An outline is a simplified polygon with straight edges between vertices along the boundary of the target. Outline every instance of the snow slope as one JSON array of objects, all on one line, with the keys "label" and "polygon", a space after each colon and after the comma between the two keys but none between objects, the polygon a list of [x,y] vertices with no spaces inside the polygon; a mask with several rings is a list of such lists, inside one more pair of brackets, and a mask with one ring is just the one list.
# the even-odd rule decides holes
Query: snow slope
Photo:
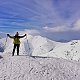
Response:
[{"label": "snow slope", "polygon": [[51,51],[42,55],[38,55],[40,56],[49,57],[53,57],[62,58],[70,60],[77,60],[77,62],[80,58],[80,41],[78,40],[73,40],[73,41],[65,43],[62,43],[58,45]]},{"label": "snow slope", "polygon": [[80,58],[80,40],[73,40],[69,42],[65,43],[62,43],[50,40],[46,38],[39,36],[34,36],[34,37],[30,39],[29,37],[29,43],[30,45],[28,46],[33,46],[31,48],[32,52],[32,56],[36,56],[47,57],[54,57],[61,58],[69,60],[77,60],[77,62]]}]

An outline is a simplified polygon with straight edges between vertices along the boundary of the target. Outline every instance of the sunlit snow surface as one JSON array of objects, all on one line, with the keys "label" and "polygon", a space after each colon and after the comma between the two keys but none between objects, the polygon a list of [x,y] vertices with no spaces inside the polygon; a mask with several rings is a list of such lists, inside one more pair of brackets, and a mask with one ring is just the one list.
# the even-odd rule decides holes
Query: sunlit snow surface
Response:
[{"label": "sunlit snow surface", "polygon": [[0,59],[0,80],[80,80],[80,65],[79,65],[80,63],[75,61],[74,63],[74,61],[70,61],[62,59],[56,58],[35,58],[27,56],[9,56],[5,57],[4,55],[4,57]]},{"label": "sunlit snow surface", "polygon": [[[28,35],[28,39],[25,38],[27,37],[22,38],[21,40],[20,51],[20,55],[36,56],[43,57],[52,57],[61,58],[69,60],[77,60],[78,61],[80,57],[80,40],[73,40],[69,42],[65,43],[58,42],[50,40],[44,37],[38,36],[36,36]],[[8,52],[12,54],[13,44],[13,40],[9,38],[7,39],[6,46],[5,44],[6,38],[2,38],[1,40],[0,38],[0,52],[4,52],[2,53],[6,55],[9,55],[5,53],[9,53]],[[16,56],[16,51],[15,54]]]},{"label": "sunlit snow surface", "polygon": [[15,56],[12,56],[13,42],[13,40],[9,38],[7,40],[6,46],[5,44],[6,38],[4,38],[0,39],[1,46],[3,46],[4,52],[1,52],[0,63],[0,80],[79,80],[80,78],[80,60],[79,62],[80,54],[80,42],[79,40],[75,40],[65,43],[58,42],[54,41],[52,41],[44,37],[38,36],[36,36],[28,35],[28,42],[26,38],[26,37],[22,39],[21,38],[20,55],[18,56],[17,57],[16,53],[15,51]]}]

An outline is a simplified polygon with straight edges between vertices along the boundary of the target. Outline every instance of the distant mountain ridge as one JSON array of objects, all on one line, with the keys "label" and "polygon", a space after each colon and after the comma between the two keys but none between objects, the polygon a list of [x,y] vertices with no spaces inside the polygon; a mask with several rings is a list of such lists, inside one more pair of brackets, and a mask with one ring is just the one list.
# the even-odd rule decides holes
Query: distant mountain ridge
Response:
[{"label": "distant mountain ridge", "polygon": [[[48,57],[54,57],[66,59],[71,60],[79,60],[80,58],[80,40],[73,40],[69,42],[64,43],[62,42],[58,42],[50,40],[49,39],[45,37],[43,37],[39,36],[41,35],[37,36],[28,35],[28,43],[26,38],[21,39],[21,40],[20,55],[24,55],[25,54],[26,55],[33,56]],[[5,46],[4,45],[6,38],[2,38],[0,41],[1,45],[2,43],[3,45],[4,47],[1,47],[0,51],[1,50],[4,50],[4,52],[2,53],[10,52],[8,53],[12,53],[13,45],[12,41],[14,41],[12,39],[8,38],[6,45],[7,46]],[[5,51],[4,48],[5,47]]]}]

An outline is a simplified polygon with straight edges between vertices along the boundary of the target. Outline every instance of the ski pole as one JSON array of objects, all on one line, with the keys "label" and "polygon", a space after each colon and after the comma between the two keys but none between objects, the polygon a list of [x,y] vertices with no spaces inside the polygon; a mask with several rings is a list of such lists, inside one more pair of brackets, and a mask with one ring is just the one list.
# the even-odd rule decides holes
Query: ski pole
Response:
[{"label": "ski pole", "polygon": [[[26,33],[27,45],[30,53],[29,41],[28,43],[28,40],[27,35]],[[29,55],[30,55],[30,54],[29,53]]]},{"label": "ski pole", "polygon": [[8,37],[7,35],[6,40],[4,45],[6,46],[7,41]]},{"label": "ski pole", "polygon": [[27,37],[27,36],[26,34],[27,44],[30,51],[29,43]]}]

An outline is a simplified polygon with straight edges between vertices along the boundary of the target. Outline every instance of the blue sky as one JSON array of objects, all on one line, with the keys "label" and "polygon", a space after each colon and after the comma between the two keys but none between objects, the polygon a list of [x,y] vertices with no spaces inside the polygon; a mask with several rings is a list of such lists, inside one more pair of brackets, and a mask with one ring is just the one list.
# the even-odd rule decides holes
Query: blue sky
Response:
[{"label": "blue sky", "polygon": [[3,32],[13,32],[17,30],[20,31],[18,30],[31,29],[38,30],[41,34],[42,35],[47,37],[51,39],[58,40],[62,39],[67,40],[76,39],[80,39],[80,34],[79,36],[80,32],[80,0],[0,0],[0,31]]}]

